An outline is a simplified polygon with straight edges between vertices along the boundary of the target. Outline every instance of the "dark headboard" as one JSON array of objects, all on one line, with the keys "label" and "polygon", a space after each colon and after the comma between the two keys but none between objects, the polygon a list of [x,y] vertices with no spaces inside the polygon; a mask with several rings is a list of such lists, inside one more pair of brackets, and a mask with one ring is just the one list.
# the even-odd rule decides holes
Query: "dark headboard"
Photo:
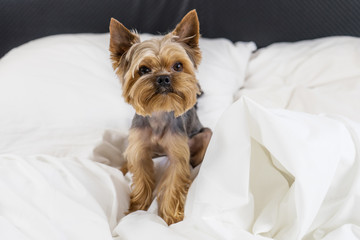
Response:
[{"label": "dark headboard", "polygon": [[236,41],[255,41],[259,47],[266,46],[274,42],[287,41],[295,41],[335,35],[343,35],[360,36],[360,0],[354,0],[15,0],[0,0],[0,58],[12,48],[33,39],[60,33],[101,33],[108,32],[109,18],[114,17],[130,28],[137,28],[139,32],[162,33],[171,30],[182,17],[191,9],[197,9],[200,21],[201,34],[208,38],[223,37]]}]

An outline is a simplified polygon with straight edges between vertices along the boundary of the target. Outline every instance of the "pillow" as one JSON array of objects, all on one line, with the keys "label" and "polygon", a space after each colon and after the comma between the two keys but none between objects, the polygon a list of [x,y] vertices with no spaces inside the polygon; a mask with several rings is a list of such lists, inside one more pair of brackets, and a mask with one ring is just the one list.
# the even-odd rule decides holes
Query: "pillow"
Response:
[{"label": "pillow", "polygon": [[110,64],[107,48],[107,40],[105,35],[61,35],[48,37],[33,41],[9,52],[0,62],[0,136],[0,153],[12,153],[22,155],[30,155],[39,153],[48,154],[60,157],[69,155],[83,157],[88,156],[89,149],[99,140],[105,128],[115,128],[125,132],[131,120],[132,108],[122,102],[119,84],[116,80]]},{"label": "pillow", "polygon": [[[30,42],[11,51],[0,60],[0,153],[12,153],[20,155],[47,154],[60,157],[68,156],[89,157],[95,145],[101,141],[102,135],[107,128],[126,134],[130,126],[134,112],[131,106],[125,103],[121,96],[121,86],[112,69],[108,50],[109,34],[73,34],[51,36]],[[230,41],[223,39],[201,39],[201,46],[203,54],[203,62],[199,70],[199,78],[203,89],[206,93],[199,101],[199,113],[205,126],[213,127],[221,114],[232,102],[234,93],[243,83],[246,65],[251,53],[254,49],[254,43],[240,43],[233,45]],[[140,36],[146,38],[149,34]]]},{"label": "pillow", "polygon": [[261,49],[254,53],[249,62],[248,70],[245,83],[242,89],[237,93],[237,97],[245,95],[265,106],[270,107],[283,108],[317,114],[321,113],[334,114],[340,114],[358,121],[360,121],[360,93],[360,39],[352,37],[328,37],[319,39],[302,41],[293,43],[277,43]]}]

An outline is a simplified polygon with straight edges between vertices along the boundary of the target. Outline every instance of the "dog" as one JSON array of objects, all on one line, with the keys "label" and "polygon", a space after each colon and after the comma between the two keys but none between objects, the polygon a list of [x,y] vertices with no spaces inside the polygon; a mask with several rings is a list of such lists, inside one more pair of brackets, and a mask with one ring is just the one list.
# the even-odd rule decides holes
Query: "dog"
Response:
[{"label": "dog", "polygon": [[194,167],[201,163],[212,134],[212,130],[203,127],[199,120],[196,110],[197,99],[202,93],[201,89],[195,74],[201,60],[201,53],[199,47],[199,23],[196,10],[191,10],[177,25],[173,31],[161,37],[141,42],[137,32],[129,30],[122,24],[112,17],[110,24],[110,51],[113,69],[120,80],[122,87],[122,94],[126,102],[133,106],[136,112],[129,131],[128,144],[124,154],[127,164],[122,170],[131,172],[133,181],[131,188],[129,213],[139,210],[147,210],[151,203],[155,187],[154,168],[152,158],[165,155],[168,157],[168,166],[160,180],[157,191],[158,213],[168,225],[181,221],[184,217],[184,206],[187,193],[191,183],[190,174],[190,164]]}]

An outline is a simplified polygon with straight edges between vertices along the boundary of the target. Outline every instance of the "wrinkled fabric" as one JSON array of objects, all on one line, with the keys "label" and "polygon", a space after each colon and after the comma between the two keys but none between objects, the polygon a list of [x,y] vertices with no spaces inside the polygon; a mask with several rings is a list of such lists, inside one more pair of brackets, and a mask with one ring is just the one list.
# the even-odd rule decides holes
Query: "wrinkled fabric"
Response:
[{"label": "wrinkled fabric", "polygon": [[[216,127],[202,166],[189,191],[186,203],[184,221],[168,226],[157,214],[157,205],[155,200],[148,211],[138,211],[128,215],[124,215],[129,203],[130,175],[123,176],[119,170],[87,159],[67,158],[57,158],[44,155],[25,158],[9,155],[0,155],[0,239],[111,239],[189,239],[219,240],[236,239],[260,240],[269,239],[324,239],[328,240],[349,239],[358,239],[360,235],[360,161],[359,157],[360,145],[360,124],[340,116],[315,115],[279,109],[266,108],[245,97],[237,101],[224,113]],[[156,168],[161,170],[166,157],[156,160]],[[108,159],[117,152],[108,151]],[[113,145],[108,135],[107,147]],[[101,155],[99,150],[94,160]],[[119,144],[120,136],[115,142]]]},{"label": "wrinkled fabric", "polygon": [[185,220],[169,227],[152,211],[147,212],[139,211],[127,216],[121,220],[115,231],[123,239],[143,239],[150,235],[157,239],[307,239],[358,239],[360,222],[360,164],[359,154],[360,146],[360,124],[339,116],[314,115],[286,110],[265,108],[245,97],[236,102],[220,119],[197,177],[191,187],[186,201]]},{"label": "wrinkled fabric", "polygon": [[115,169],[86,159],[68,158],[59,158],[43,155],[23,158],[13,155],[0,155],[0,239],[34,239],[38,240],[45,239],[112,239],[111,229],[115,227],[128,208],[129,190],[128,181]]}]

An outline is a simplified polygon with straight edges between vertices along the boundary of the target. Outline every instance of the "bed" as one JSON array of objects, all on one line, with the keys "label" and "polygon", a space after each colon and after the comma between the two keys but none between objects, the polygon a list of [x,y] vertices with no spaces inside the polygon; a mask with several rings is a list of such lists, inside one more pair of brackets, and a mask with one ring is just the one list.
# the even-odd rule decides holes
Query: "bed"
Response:
[{"label": "bed", "polygon": [[[1,1],[0,52],[0,200],[0,239],[88,239],[135,239],[192,239],[217,240],[238,239],[261,240],[271,239],[338,240],[360,239],[360,4],[356,1],[257,1],[145,1],[39,1]],[[108,25],[111,16],[116,18],[130,28],[138,28],[142,40],[171,30],[186,12],[197,8],[202,36],[199,43],[204,57],[197,74],[204,93],[198,102],[198,114],[203,124],[213,130],[213,136],[202,164],[191,171],[193,180],[186,200],[184,221],[168,226],[157,214],[157,205],[155,199],[148,211],[138,211],[125,216],[129,203],[131,174],[123,175],[119,168],[124,161],[122,154],[126,146],[127,136],[134,110],[121,98],[121,87],[111,67],[108,49],[109,42]],[[166,162],[166,157],[154,159],[156,168],[161,172]]]}]

